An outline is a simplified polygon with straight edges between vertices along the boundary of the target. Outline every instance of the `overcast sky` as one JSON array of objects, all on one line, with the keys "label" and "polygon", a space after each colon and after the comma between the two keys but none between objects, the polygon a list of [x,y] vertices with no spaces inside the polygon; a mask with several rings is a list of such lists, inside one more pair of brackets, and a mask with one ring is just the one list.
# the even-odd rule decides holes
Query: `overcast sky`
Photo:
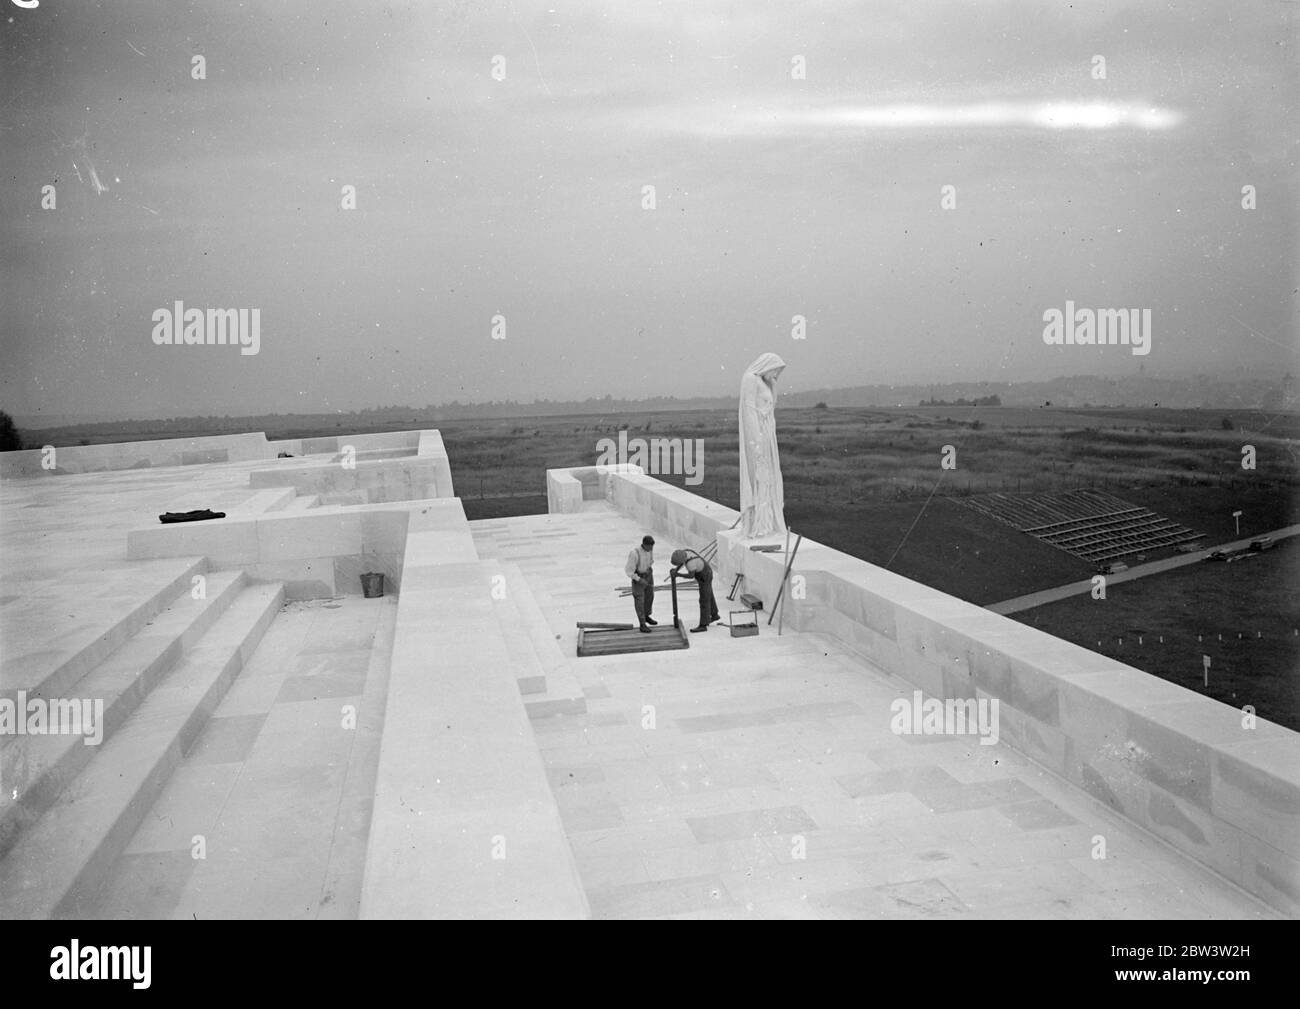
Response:
[{"label": "overcast sky", "polygon": [[[0,0],[0,342],[0,409],[22,416],[86,413],[142,416],[310,411],[468,400],[719,394],[737,390],[743,365],[768,349],[786,358],[785,389],[891,382],[1042,378],[1071,374],[1293,369],[1297,338],[1296,3],[1285,0],[1180,3],[1025,0],[836,2],[323,2],[42,2],[33,10]],[[1152,309],[1152,349],[1045,346],[1043,312],[1070,299],[1079,307]],[[180,300],[188,307],[261,309],[261,351],[153,344],[151,314]],[[356,186],[357,210],[340,209],[344,185]],[[53,184],[57,209],[41,209],[42,186]],[[1244,185],[1255,186],[1258,210],[1242,209]],[[942,186],[955,186],[956,209],[941,209]],[[492,340],[492,316],[506,317],[506,339]],[[793,316],[807,318],[806,340],[791,338]],[[192,79],[193,56],[206,60],[206,80]],[[655,210],[644,209],[644,186],[655,186]]]}]

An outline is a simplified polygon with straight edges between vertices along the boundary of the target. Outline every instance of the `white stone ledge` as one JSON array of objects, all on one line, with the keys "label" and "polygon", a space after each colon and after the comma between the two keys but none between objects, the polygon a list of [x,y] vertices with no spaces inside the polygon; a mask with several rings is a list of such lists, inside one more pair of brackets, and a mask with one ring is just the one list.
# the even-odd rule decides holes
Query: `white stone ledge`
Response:
[{"label": "white stone ledge", "polygon": [[398,611],[374,805],[367,847],[360,916],[364,918],[588,918],[589,907],[517,685],[518,670],[503,640],[491,593],[491,574],[500,570],[499,564],[461,556],[444,538],[457,532],[426,514],[414,519],[408,541],[405,585]]},{"label": "white stone ledge", "polygon": [[202,464],[246,462],[275,457],[263,433],[244,433],[184,439],[169,439],[82,446],[59,446],[54,453],[55,468],[49,471],[41,466],[46,454],[40,449],[0,453],[0,477],[45,477],[70,474]]},{"label": "white stone ledge", "polygon": [[421,496],[453,496],[450,472],[442,439],[437,430],[412,430],[366,434],[343,435],[314,439],[267,440],[263,431],[179,439],[161,439],[82,446],[59,446],[54,453],[55,468],[49,471],[41,466],[46,454],[39,449],[0,453],[0,478],[45,477],[69,474],[221,463],[275,462],[282,451],[296,456],[339,452],[342,445],[351,445],[358,453],[409,449],[419,458],[434,459],[437,493]]}]

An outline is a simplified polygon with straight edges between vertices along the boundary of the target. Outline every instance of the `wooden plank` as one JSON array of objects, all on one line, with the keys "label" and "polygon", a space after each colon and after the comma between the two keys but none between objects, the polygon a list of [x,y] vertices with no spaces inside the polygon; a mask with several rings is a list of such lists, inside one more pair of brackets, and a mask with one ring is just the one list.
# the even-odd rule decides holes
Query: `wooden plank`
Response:
[{"label": "wooden plank", "polygon": [[773,611],[769,613],[767,624],[770,626],[776,609],[782,607],[782,602],[789,576],[802,541],[802,535],[798,533],[793,552],[790,554],[784,570],[782,580],[774,606]]},{"label": "wooden plank", "polygon": [[[694,591],[698,591],[699,586],[693,577],[689,581],[685,582],[679,586],[679,591],[687,592]],[[628,589],[620,589],[618,593],[621,598],[630,597],[633,593]],[[669,590],[669,586],[666,584],[662,585],[656,585],[656,595],[660,592]]]},{"label": "wooden plank", "polygon": [[594,629],[585,631],[582,635],[583,642],[598,647],[612,646],[617,647],[624,644],[640,645],[645,644],[659,645],[666,640],[682,640],[680,632],[672,627],[651,628],[650,633],[644,633],[635,628],[627,631]]},{"label": "wooden plank", "polygon": [[643,634],[638,629],[623,630],[600,628],[579,628],[577,654],[582,657],[600,655],[623,654],[689,648],[690,644],[681,625],[674,627],[654,627],[649,634]]}]

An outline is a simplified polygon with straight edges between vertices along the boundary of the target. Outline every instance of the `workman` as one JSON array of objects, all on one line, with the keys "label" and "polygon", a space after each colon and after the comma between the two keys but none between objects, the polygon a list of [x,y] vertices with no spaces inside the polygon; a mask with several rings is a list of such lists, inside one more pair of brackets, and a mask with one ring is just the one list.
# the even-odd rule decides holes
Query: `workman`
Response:
[{"label": "workman", "polygon": [[697,581],[698,587],[700,611],[699,625],[690,629],[692,633],[707,631],[710,624],[719,621],[720,617],[712,586],[713,580],[713,571],[711,565],[694,550],[678,549],[671,554],[672,569],[670,573],[675,574],[682,568]]},{"label": "workman", "polygon": [[625,566],[625,572],[631,579],[632,594],[640,632],[650,634],[650,626],[659,623],[651,617],[654,597],[653,551],[655,539],[647,534],[643,538],[639,547],[634,547],[629,554]]}]

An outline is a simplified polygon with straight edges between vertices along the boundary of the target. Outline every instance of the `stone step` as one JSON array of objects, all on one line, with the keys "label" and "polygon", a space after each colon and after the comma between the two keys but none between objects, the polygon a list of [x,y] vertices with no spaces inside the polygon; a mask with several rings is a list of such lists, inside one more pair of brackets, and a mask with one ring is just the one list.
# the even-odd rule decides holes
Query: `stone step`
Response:
[{"label": "stone step", "polygon": [[141,703],[158,681],[187,653],[234,600],[246,583],[244,572],[220,572],[204,575],[204,599],[192,599],[192,593],[184,593],[91,671],[58,699],[74,701],[80,709],[84,701],[103,703],[102,720],[97,726],[99,743],[87,744],[85,734],[66,733],[6,737],[0,745],[0,779],[5,784],[0,799],[0,858],[12,847],[17,835],[52,805],[63,789],[90,760],[98,746],[102,746]]},{"label": "stone step", "polygon": [[292,487],[274,487],[258,491],[241,503],[228,511],[228,515],[233,516],[247,515],[285,510],[288,505],[296,498],[296,490]]},{"label": "stone step", "polygon": [[494,592],[493,580],[506,577],[499,561],[489,559],[483,561],[482,568],[486,581],[483,589],[491,598],[500,636],[513,667],[512,675],[521,685],[521,693],[539,693],[546,688],[525,687],[525,681],[544,681],[544,670],[532,644],[532,640],[519,612],[513,588],[506,581],[504,594],[499,598]]},{"label": "stone step", "polygon": [[276,583],[246,586],[183,660],[168,673],[44,814],[20,838],[0,864],[0,919],[77,918],[81,902],[93,896],[103,884],[103,878],[158,798],[171,775],[278,612],[283,601],[283,585]]},{"label": "stone step", "polygon": [[51,697],[63,696],[93,668],[120,647],[147,623],[182,594],[190,590],[193,577],[208,572],[208,562],[204,556],[148,562],[160,566],[158,584],[136,603],[126,605],[125,610],[97,633],[94,628],[78,629],[69,633],[83,642],[64,660],[51,665],[48,671],[27,672],[6,661],[2,692],[9,697],[20,686],[26,689],[28,696]]},{"label": "stone step", "polygon": [[513,602],[522,628],[526,631],[545,683],[544,691],[531,690],[526,695],[525,706],[531,718],[544,717],[551,714],[568,713],[583,714],[586,710],[585,696],[571,667],[569,658],[563,653],[542,611],[518,566],[510,563],[498,562],[506,579],[507,595]]},{"label": "stone step", "polygon": [[319,502],[319,495],[313,494],[298,495],[286,506],[284,510],[290,512],[302,511],[317,507]]},{"label": "stone step", "polygon": [[[511,665],[511,676],[517,685],[526,702],[549,699],[546,671],[534,647],[532,637],[517,604],[517,587],[507,581],[503,598],[492,598],[493,610],[499,629],[499,637],[506,649]],[[494,559],[485,559],[482,566],[487,582],[487,588],[490,595],[492,579],[506,575],[502,563]]]},{"label": "stone step", "polygon": [[531,599],[531,594],[517,567],[494,559],[485,559],[481,564],[490,589],[493,578],[506,578],[504,597],[492,599],[494,611],[500,630],[500,636],[512,663],[512,675],[517,683],[530,718],[562,713],[585,713],[585,699],[580,690],[574,693],[563,665],[556,662],[557,650],[548,648],[549,629],[538,629],[538,611]]}]

